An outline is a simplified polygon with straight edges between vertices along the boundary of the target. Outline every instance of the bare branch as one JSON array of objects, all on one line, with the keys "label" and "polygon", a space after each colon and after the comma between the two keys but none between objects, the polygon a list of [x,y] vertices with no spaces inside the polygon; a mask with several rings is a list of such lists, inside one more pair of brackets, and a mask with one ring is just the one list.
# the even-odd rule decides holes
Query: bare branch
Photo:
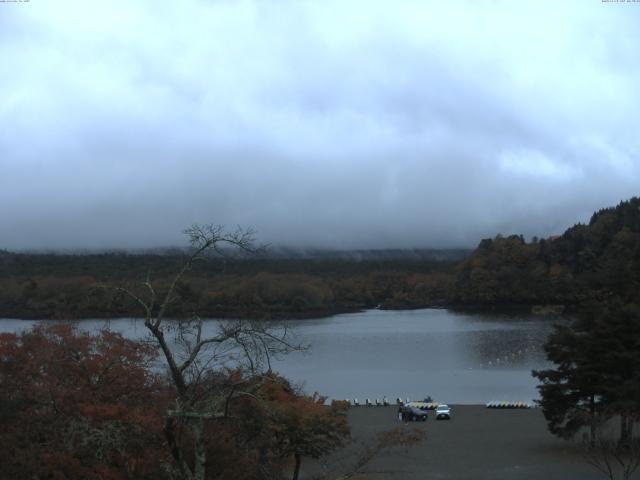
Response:
[{"label": "bare branch", "polygon": [[584,453],[583,455],[585,462],[592,466],[611,480],[618,478],[618,471],[621,479],[628,480],[640,466],[640,439],[634,438],[630,440],[628,444],[621,444],[604,433],[600,432],[597,437],[595,442],[587,441],[584,442]]},{"label": "bare branch", "polygon": [[230,337],[223,335],[218,337],[214,337],[208,338],[204,340],[200,340],[200,331],[198,334],[198,340],[191,353],[189,357],[180,365],[179,369],[181,372],[187,369],[196,359],[198,355],[203,347],[209,344],[216,343],[222,343],[230,339]]},{"label": "bare branch", "polygon": [[138,296],[129,290],[123,287],[115,287],[112,289],[118,292],[123,293],[128,296],[142,306],[145,311],[146,318],[150,318],[152,315],[151,307]]},{"label": "bare branch", "polygon": [[156,293],[154,288],[150,280],[150,271],[148,271],[146,281],[142,284],[146,286],[150,293],[151,297],[150,296],[149,307],[149,311],[152,312],[155,307],[156,299]]}]

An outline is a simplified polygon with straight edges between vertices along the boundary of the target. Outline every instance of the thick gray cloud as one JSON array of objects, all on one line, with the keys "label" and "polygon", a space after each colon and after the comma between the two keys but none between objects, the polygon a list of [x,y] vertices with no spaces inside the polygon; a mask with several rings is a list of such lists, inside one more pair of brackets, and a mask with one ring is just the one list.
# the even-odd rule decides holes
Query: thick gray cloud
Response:
[{"label": "thick gray cloud", "polygon": [[616,4],[597,1],[556,2],[292,1],[113,2],[38,2],[0,4],[0,248],[136,247],[181,244],[181,230],[195,221],[254,226],[262,241],[292,245],[349,248],[474,246],[480,238],[501,232],[545,236],[587,218],[592,210],[640,193],[640,29],[640,4]]}]

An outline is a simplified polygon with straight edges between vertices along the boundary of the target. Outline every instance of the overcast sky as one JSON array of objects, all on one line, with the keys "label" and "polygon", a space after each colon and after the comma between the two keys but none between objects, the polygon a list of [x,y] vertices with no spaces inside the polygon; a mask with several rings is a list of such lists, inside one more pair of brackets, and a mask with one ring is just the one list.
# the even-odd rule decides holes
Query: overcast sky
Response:
[{"label": "overcast sky", "polygon": [[470,247],[498,233],[547,236],[588,218],[592,211],[640,193],[640,3],[610,3],[599,0],[446,2],[384,0],[248,1],[31,1],[27,3],[0,3],[0,249],[142,247],[184,244],[181,230],[195,222],[253,226],[261,241],[289,245],[343,248]]}]

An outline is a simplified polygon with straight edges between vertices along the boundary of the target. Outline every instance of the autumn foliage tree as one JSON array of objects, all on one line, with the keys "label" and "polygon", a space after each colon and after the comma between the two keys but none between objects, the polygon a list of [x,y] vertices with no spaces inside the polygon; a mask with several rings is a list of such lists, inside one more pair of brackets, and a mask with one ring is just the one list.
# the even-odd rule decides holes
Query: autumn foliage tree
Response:
[{"label": "autumn foliage tree", "polygon": [[[189,409],[173,426],[173,445],[166,440],[166,420],[177,407],[174,387],[170,381],[153,373],[157,365],[157,349],[148,343],[128,340],[116,333],[106,330],[93,334],[81,331],[70,324],[40,325],[21,334],[0,334],[0,479],[54,479],[83,480],[167,479],[182,478],[169,449],[175,447],[190,465],[194,466],[195,448],[202,445],[207,459],[205,478],[231,478],[238,480],[281,478],[303,457],[319,457],[340,446],[349,437],[344,408],[324,406],[324,397],[302,395],[284,379],[273,373],[258,374],[238,369],[203,372],[197,382],[190,384]],[[202,441],[196,443],[189,414],[203,420]]]},{"label": "autumn foliage tree", "polygon": [[116,333],[105,330],[96,335],[82,332],[67,323],[38,327],[20,334],[0,334],[0,478],[107,479],[132,479],[159,478],[166,455],[161,439],[162,390],[156,378],[146,366],[155,355],[155,349],[127,339]]},{"label": "autumn foliage tree", "polygon": [[613,294],[626,303],[640,303],[640,197],[634,197],[613,207],[599,210],[593,214],[588,224],[578,224],[566,230],[562,235],[534,241],[527,243],[522,236],[513,235],[482,240],[471,256],[459,265],[452,297],[452,302],[458,304],[491,305],[501,304],[516,305],[562,304],[576,307],[590,300],[607,301]]},{"label": "autumn foliage tree", "polygon": [[298,480],[303,457],[317,459],[342,446],[349,437],[350,431],[346,416],[348,406],[346,402],[334,402],[329,406],[325,405],[327,398],[317,394],[305,395],[296,391],[287,380],[275,374],[268,374],[257,395],[248,403],[257,414],[256,423],[261,434],[271,440],[271,450],[284,460],[294,460],[292,480]]}]

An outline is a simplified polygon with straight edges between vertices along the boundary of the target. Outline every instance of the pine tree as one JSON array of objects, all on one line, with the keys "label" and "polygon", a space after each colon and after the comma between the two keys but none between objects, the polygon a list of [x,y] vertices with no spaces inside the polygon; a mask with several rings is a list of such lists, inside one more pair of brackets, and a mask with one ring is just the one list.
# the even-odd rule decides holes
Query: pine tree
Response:
[{"label": "pine tree", "polygon": [[586,334],[574,326],[556,326],[556,331],[550,336],[545,348],[548,359],[556,364],[557,368],[532,372],[542,383],[538,388],[541,396],[540,404],[551,432],[563,438],[572,438],[582,427],[589,427],[591,442],[595,441],[597,427],[602,406],[602,390],[599,384],[600,376],[597,362],[589,350],[590,345]]},{"label": "pine tree", "polygon": [[555,364],[555,368],[532,372],[542,383],[538,388],[541,395],[540,404],[551,432],[563,438],[572,438],[581,428],[589,427],[591,443],[595,441],[597,427],[608,419],[620,417],[620,444],[631,441],[633,422],[640,417],[640,308],[614,299],[605,304],[592,304],[585,308],[576,321],[571,326],[557,326],[555,331],[549,338],[545,347],[548,359]]}]

